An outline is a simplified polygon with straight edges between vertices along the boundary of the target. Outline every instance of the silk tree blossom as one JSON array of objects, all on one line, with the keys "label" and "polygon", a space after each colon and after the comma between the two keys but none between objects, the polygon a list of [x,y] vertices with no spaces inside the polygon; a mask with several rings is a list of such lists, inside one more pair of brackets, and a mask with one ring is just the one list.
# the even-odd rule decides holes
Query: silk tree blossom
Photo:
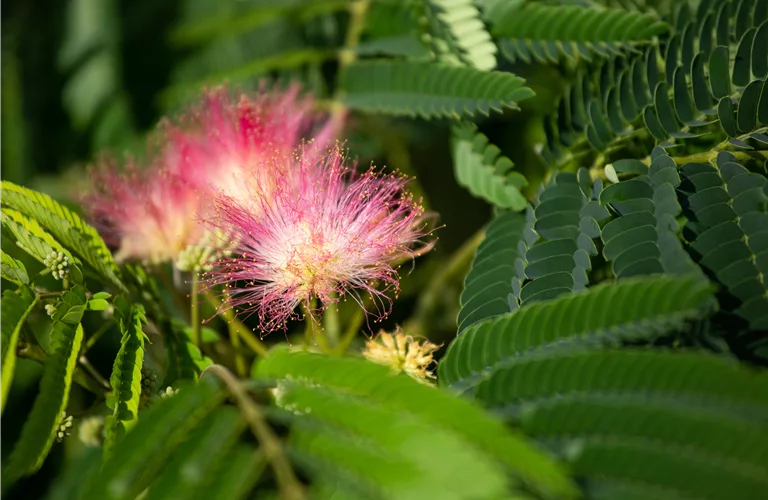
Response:
[{"label": "silk tree blossom", "polygon": [[265,191],[268,181],[263,166],[278,157],[282,158],[299,146],[302,136],[316,128],[321,128],[315,135],[316,151],[326,148],[334,139],[342,120],[341,116],[321,124],[317,113],[313,112],[314,102],[310,96],[300,97],[300,86],[296,83],[286,90],[267,92],[262,88],[260,92],[252,96],[242,94],[235,98],[223,87],[206,92],[203,101],[181,118],[181,126],[166,121],[164,125],[168,140],[163,160],[169,170],[202,191],[220,192],[227,196],[244,201],[250,199],[255,184],[261,184],[260,190]]},{"label": "silk tree blossom", "polygon": [[209,222],[214,227],[239,237],[233,252],[234,257],[220,260],[205,278],[210,286],[225,284],[230,298],[228,303],[258,317],[263,332],[283,328],[298,306],[303,303],[308,307],[316,296],[325,306],[348,293],[362,306],[360,291],[369,292],[380,316],[387,315],[392,302],[385,292],[398,290],[398,273],[391,263],[418,255],[430,249],[434,242],[424,243],[422,239],[429,234],[429,219],[418,202],[403,190],[408,180],[400,175],[382,175],[372,168],[360,175],[351,168],[338,148],[320,156],[311,146],[303,146],[292,161],[271,161],[264,166],[273,183],[266,187],[261,181],[254,184],[253,203],[245,203],[235,198],[222,196],[217,199],[214,216]]},{"label": "silk tree blossom", "polygon": [[94,190],[85,197],[84,204],[92,220],[106,241],[119,249],[115,256],[118,261],[133,259],[153,264],[176,260],[182,251],[195,244],[205,236],[205,227],[200,223],[201,199],[196,189],[181,178],[159,167],[139,169],[132,160],[122,172],[112,160],[106,160],[93,172]]}]

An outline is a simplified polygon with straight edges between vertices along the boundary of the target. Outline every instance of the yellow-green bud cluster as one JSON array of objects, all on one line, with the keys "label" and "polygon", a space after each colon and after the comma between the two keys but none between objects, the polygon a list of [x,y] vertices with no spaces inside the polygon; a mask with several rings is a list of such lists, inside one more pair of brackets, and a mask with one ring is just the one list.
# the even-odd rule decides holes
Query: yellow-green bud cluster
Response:
[{"label": "yellow-green bud cluster", "polygon": [[56,308],[54,304],[46,304],[45,307],[46,314],[52,318],[56,312]]},{"label": "yellow-green bud cluster", "polygon": [[64,438],[66,436],[70,435],[73,424],[73,418],[71,415],[67,416],[65,411],[63,411],[60,417],[56,434],[56,438],[57,442],[61,442]]},{"label": "yellow-green bud cluster", "polygon": [[54,251],[47,255],[43,262],[46,267],[51,270],[54,279],[63,279],[68,274],[70,265],[69,258],[61,252]]},{"label": "yellow-green bud cluster", "polygon": [[164,399],[170,398],[171,397],[177,394],[179,391],[178,389],[174,389],[170,386],[167,387],[159,392],[159,396]]}]

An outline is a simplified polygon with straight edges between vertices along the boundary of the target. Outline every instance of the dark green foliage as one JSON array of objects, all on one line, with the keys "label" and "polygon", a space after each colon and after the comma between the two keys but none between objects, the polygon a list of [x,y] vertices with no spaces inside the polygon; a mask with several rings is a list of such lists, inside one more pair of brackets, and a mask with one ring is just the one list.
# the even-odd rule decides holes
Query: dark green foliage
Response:
[{"label": "dark green foliage", "polygon": [[513,295],[519,304],[551,299],[568,292],[583,290],[589,283],[587,272],[591,270],[591,257],[597,255],[597,248],[592,240],[600,236],[600,222],[609,216],[608,211],[597,202],[596,198],[602,186],[599,180],[592,186],[587,170],[581,169],[577,175],[569,173],[558,173],[539,193],[534,212],[535,221],[533,229],[541,237],[533,245],[529,244],[523,261],[517,265],[519,271],[524,264],[524,274],[517,274],[520,281],[527,280],[521,288],[513,286]]},{"label": "dark green foliage", "polygon": [[471,325],[488,318],[509,312],[516,307],[517,301],[512,294],[514,282],[519,289],[520,283],[516,269],[516,262],[524,256],[526,245],[531,243],[536,237],[532,230],[533,214],[529,209],[527,217],[520,214],[509,212],[500,214],[489,224],[483,241],[480,245],[474,258],[471,269],[466,278],[460,300],[461,307],[458,318],[459,333]]},{"label": "dark green foliage", "polygon": [[353,63],[344,73],[342,85],[345,91],[344,103],[352,108],[364,111],[424,118],[426,119],[440,117],[457,118],[479,114],[488,115],[491,110],[500,112],[505,108],[516,109],[518,102],[533,96],[533,91],[523,86],[524,80],[509,73],[481,71],[473,68],[430,63],[378,60]]},{"label": "dark green foliage", "polygon": [[502,38],[502,53],[512,61],[537,62],[546,64],[559,62],[562,57],[592,59],[598,57],[622,56],[633,51],[638,42],[649,42],[667,30],[667,25],[654,15],[617,9],[607,10],[573,6],[546,5],[535,3],[509,2],[509,4],[496,10],[492,22],[492,34]]},{"label": "dark green foliage", "polygon": [[652,487],[669,488],[686,494],[727,499],[737,491],[739,498],[759,498],[767,485],[768,457],[765,450],[768,437],[764,424],[768,411],[767,374],[753,372],[712,356],[694,353],[676,353],[645,350],[573,352],[554,351],[535,357],[528,357],[500,367],[477,388],[476,397],[519,423],[523,429],[559,450],[572,465],[575,474],[586,481],[588,494],[613,481],[639,493]]},{"label": "dark green foliage", "polygon": [[699,264],[727,289],[730,299],[723,302],[723,306],[747,322],[751,329],[762,330],[768,328],[766,285],[764,281],[766,256],[768,251],[768,215],[767,211],[768,197],[765,192],[766,178],[761,175],[752,173],[735,161],[735,156],[725,152],[719,154],[715,165],[700,163],[688,163],[680,167],[686,211],[691,215],[687,227],[693,235],[691,247]]},{"label": "dark green foliage", "polygon": [[[620,278],[639,275],[660,273],[701,275],[700,271],[683,248],[679,238],[680,229],[677,220],[682,210],[678,202],[676,189],[681,183],[675,162],[666,154],[661,153],[653,159],[649,168],[635,160],[621,160],[618,169],[635,171],[648,168],[648,173],[607,187],[600,195],[600,202],[618,215],[602,228],[603,255],[611,264],[614,275]],[[633,167],[626,165],[635,162]]]},{"label": "dark green foliage", "polygon": [[527,206],[527,200],[519,190],[527,186],[527,181],[523,175],[512,170],[514,165],[497,147],[489,143],[487,137],[478,131],[474,125],[463,123],[453,127],[452,149],[455,175],[458,183],[467,189],[475,196],[479,197],[500,208],[521,211]]},{"label": "dark green foliage", "polygon": [[767,125],[757,111],[763,95],[765,74],[768,67],[768,52],[759,41],[768,35],[768,25],[760,18],[741,16],[739,28],[735,22],[735,13],[741,0],[703,7],[695,16],[690,16],[682,6],[678,8],[670,33],[644,49],[642,53],[616,56],[589,66],[587,72],[579,72],[576,80],[556,107],[556,112],[546,120],[545,126],[548,136],[548,145],[543,154],[548,161],[569,161],[568,150],[578,151],[586,140],[593,149],[602,152],[617,150],[641,133],[664,145],[695,140],[705,134],[716,134],[737,147],[749,149],[764,136],[764,129]]},{"label": "dark green foliage", "polygon": [[625,340],[646,339],[681,328],[686,320],[702,317],[707,313],[712,296],[709,284],[694,278],[652,277],[643,279],[625,280],[615,284],[607,283],[581,292],[564,295],[555,299],[526,305],[515,312],[479,323],[466,330],[451,343],[445,357],[440,363],[438,374],[442,385],[463,389],[475,385],[488,376],[494,366],[548,349],[576,349],[582,346],[615,344]]}]

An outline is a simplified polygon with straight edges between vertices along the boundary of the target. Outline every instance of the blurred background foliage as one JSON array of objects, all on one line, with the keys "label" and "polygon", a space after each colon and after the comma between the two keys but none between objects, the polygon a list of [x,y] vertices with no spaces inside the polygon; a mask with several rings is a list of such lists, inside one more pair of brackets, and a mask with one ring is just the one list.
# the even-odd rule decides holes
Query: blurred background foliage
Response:
[{"label": "blurred background foliage", "polygon": [[[87,166],[103,149],[118,154],[141,154],[148,133],[164,115],[172,116],[194,99],[201,88],[226,82],[237,88],[255,89],[263,78],[286,82],[297,78],[324,104],[335,88],[337,59],[349,18],[344,0],[183,0],[172,1],[66,0],[8,1],[3,12],[3,122],[2,178],[46,192],[61,201],[74,201],[87,183]],[[491,208],[459,186],[453,175],[449,144],[450,124],[448,120],[429,121],[351,114],[345,137],[347,146],[362,166],[372,162],[416,177],[410,188],[424,199],[426,207],[440,214],[440,241],[435,252],[423,260],[403,282],[403,296],[391,321],[395,322],[410,316],[409,293],[490,218]],[[522,112],[510,111],[490,117],[479,128],[510,158],[529,181],[531,193],[546,171],[533,146],[543,140],[539,116],[549,111],[561,83],[550,66],[510,66],[499,59],[500,69],[511,70],[525,79],[538,95],[521,103]],[[366,54],[389,53],[395,50],[417,57],[425,49],[412,34],[418,27],[404,2],[376,2],[367,18],[359,51]],[[456,311],[449,312],[443,330],[447,336],[452,330]],[[460,292],[461,272],[457,274],[453,298]]]}]

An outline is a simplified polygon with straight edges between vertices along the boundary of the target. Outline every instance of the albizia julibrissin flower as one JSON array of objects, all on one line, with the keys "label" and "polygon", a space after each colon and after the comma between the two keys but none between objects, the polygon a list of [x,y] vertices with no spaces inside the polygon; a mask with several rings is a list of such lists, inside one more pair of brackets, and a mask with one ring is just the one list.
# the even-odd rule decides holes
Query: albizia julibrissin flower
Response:
[{"label": "albizia julibrissin flower", "polygon": [[260,195],[260,183],[256,183],[253,199],[255,207],[227,197],[218,198],[214,216],[210,221],[212,227],[239,236],[232,258],[222,259],[205,278],[209,285],[226,284],[230,304],[248,314],[258,314],[262,331],[270,331],[284,326],[299,304],[309,305],[315,296],[326,306],[348,292],[362,306],[360,290],[370,294],[380,315],[387,314],[392,301],[385,293],[397,289],[399,279],[393,261],[415,256],[431,248],[434,242],[422,241],[429,233],[429,219],[418,202],[403,190],[408,179],[397,175],[382,175],[372,169],[357,175],[338,148],[320,156],[312,147],[304,146],[291,161],[277,159],[265,165],[277,188],[269,187],[269,196]]},{"label": "albizia julibrissin flower", "polygon": [[298,147],[303,135],[313,133],[318,148],[325,148],[334,140],[343,120],[341,116],[323,123],[319,114],[313,111],[314,101],[310,95],[300,96],[300,86],[295,84],[285,90],[260,91],[253,95],[232,96],[225,86],[206,92],[201,103],[191,109],[179,120],[180,126],[167,121],[163,124],[168,140],[163,160],[169,170],[202,191],[221,192],[230,197],[246,200],[252,196],[254,183],[261,183],[264,191],[267,179],[263,167],[273,158],[287,155]]},{"label": "albizia julibrissin flower", "polygon": [[195,188],[181,178],[166,171],[160,167],[139,169],[131,159],[125,169],[119,169],[114,160],[104,159],[92,172],[93,190],[86,195],[83,201],[90,218],[109,245],[119,247],[115,256],[118,261],[131,259],[151,263],[175,261],[181,252],[190,246],[195,245],[204,238],[206,229],[200,222],[201,199]]}]

